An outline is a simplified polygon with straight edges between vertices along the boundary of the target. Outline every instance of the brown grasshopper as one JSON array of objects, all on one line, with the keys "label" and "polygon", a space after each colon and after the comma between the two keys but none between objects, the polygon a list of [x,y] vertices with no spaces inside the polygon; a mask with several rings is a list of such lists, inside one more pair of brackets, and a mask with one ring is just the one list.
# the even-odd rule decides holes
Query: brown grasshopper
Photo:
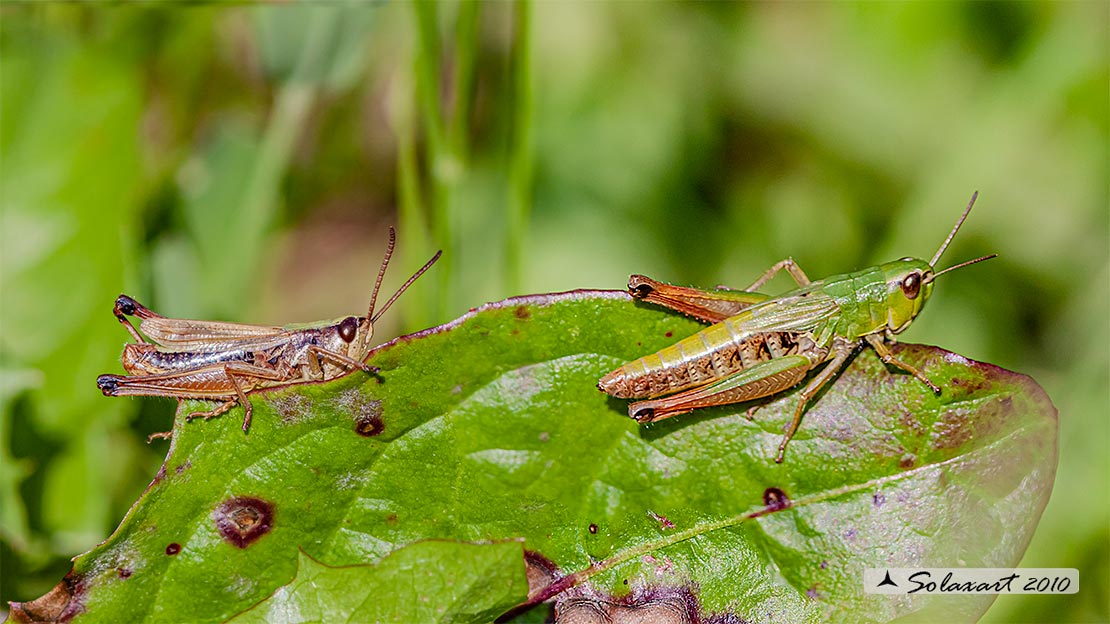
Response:
[{"label": "brown grasshopper", "polygon": [[[395,230],[390,228],[389,243],[374,286],[367,315],[306,324],[288,325],[283,327],[167,318],[148,309],[127,295],[119,295],[112,312],[138,342],[124,346],[121,362],[128,375],[103,374],[97,378],[97,385],[106,396],[162,396],[223,402],[211,410],[189,414],[186,419],[215,417],[240,404],[244,407],[243,431],[248,431],[252,417],[252,405],[246,394],[256,390],[307,382],[332,380],[358,369],[371,374],[379,370],[364,363],[369,351],[375,323],[408,287],[439,259],[439,251],[401,286],[375,315],[376,298],[395,245]],[[128,315],[140,318],[139,332],[128,319]],[[152,437],[165,437],[169,434],[156,434]]]}]

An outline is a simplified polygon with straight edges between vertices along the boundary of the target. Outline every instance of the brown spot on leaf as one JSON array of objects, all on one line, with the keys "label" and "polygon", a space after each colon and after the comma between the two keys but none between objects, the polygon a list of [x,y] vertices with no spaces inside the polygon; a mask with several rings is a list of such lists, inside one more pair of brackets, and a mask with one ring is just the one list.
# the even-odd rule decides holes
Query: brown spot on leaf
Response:
[{"label": "brown spot on leaf", "polygon": [[960,392],[953,392],[956,397],[962,397],[989,390],[991,385],[990,382],[985,379],[974,380],[957,377],[953,377],[949,384],[953,390],[960,390]]},{"label": "brown spot on leaf", "polygon": [[187,460],[183,463],[178,465],[175,469],[175,474],[179,475],[189,468],[191,468],[191,461]]},{"label": "brown spot on leaf", "polygon": [[181,552],[181,545],[175,542],[167,545],[165,549],[165,554],[169,556],[175,556]]},{"label": "brown spot on leaf", "polygon": [[969,423],[967,417],[957,410],[948,410],[942,413],[933,426],[932,433],[932,445],[938,449],[951,449],[960,448],[971,440],[973,423]]},{"label": "brown spot on leaf", "polygon": [[556,608],[556,624],[609,624],[613,619],[607,614],[610,608],[608,604],[585,598],[565,600]]},{"label": "brown spot on leaf", "polygon": [[85,590],[84,583],[71,571],[52,589],[47,593],[39,598],[28,602],[11,602],[8,622],[16,623],[68,622],[84,611],[83,601]]},{"label": "brown spot on leaf", "polygon": [[880,492],[873,493],[873,503],[875,507],[881,507],[886,503],[886,498],[884,494]]},{"label": "brown spot on leaf", "polygon": [[616,597],[585,587],[564,596],[556,605],[556,622],[561,624],[743,624],[744,620],[733,613],[706,614],[701,611],[700,604],[693,587],[649,586],[635,588],[627,595]]},{"label": "brown spot on leaf", "polygon": [[546,587],[562,576],[558,568],[554,563],[538,552],[525,550],[524,555],[526,566],[526,574],[529,590],[529,594],[533,594]]},{"label": "brown spot on leaf", "polygon": [[223,502],[213,513],[213,519],[219,532],[226,541],[240,548],[245,548],[271,530],[274,516],[273,504],[256,497],[234,497]]},{"label": "brown spot on leaf", "polygon": [[127,568],[119,567],[121,568],[117,568],[118,577],[122,579],[126,579],[131,576],[133,572],[131,569]]},{"label": "brown spot on leaf", "polygon": [[531,317],[531,313],[527,307],[523,305],[519,305],[514,310],[514,315],[517,319],[522,320],[527,320]]},{"label": "brown spot on leaf", "polygon": [[650,597],[640,596],[635,601],[609,600],[602,600],[591,598],[573,598],[560,603],[556,609],[556,622],[563,624],[692,624],[699,622],[696,602],[692,606],[681,596],[670,596]]},{"label": "brown spot on leaf", "polygon": [[590,534],[597,534],[598,532],[598,525],[594,523],[590,523],[588,526],[588,530]]},{"label": "brown spot on leaf", "polygon": [[792,503],[784,491],[775,487],[770,487],[765,490],[763,494],[763,501],[768,512],[773,512],[788,508]]},{"label": "brown spot on leaf", "polygon": [[358,388],[351,388],[341,393],[337,398],[336,403],[339,408],[351,414],[355,423],[354,429],[360,436],[371,437],[379,435],[384,431],[384,425],[382,401],[375,399],[369,399],[360,392]]},{"label": "brown spot on leaf", "polygon": [[915,466],[916,460],[916,455],[908,453],[902,456],[899,461],[899,467],[903,469],[909,469]]},{"label": "brown spot on leaf", "polygon": [[360,435],[364,437],[371,437],[379,435],[384,431],[384,421],[381,415],[380,408],[380,401],[379,404],[379,412],[371,414],[364,414],[357,419],[355,425],[355,431]]},{"label": "brown spot on leaf", "polygon": [[392,525],[396,525],[399,519],[397,513],[390,513],[386,518],[387,524]]},{"label": "brown spot on leaf", "polygon": [[667,338],[671,338],[673,337],[673,333],[672,331],[668,331],[665,333],[665,337]]},{"label": "brown spot on leaf", "polygon": [[898,423],[902,428],[916,436],[922,436],[927,432],[926,428],[917,415],[909,411],[902,411],[897,418]]}]

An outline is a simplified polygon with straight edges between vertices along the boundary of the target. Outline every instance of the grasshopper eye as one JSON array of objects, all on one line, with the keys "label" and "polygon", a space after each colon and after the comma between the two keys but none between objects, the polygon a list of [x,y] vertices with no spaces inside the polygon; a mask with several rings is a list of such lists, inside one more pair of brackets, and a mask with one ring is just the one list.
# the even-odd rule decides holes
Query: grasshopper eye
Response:
[{"label": "grasshopper eye", "polygon": [[356,336],[358,325],[358,319],[355,317],[347,317],[340,322],[338,326],[338,332],[341,339],[348,343],[352,342]]},{"label": "grasshopper eye", "polygon": [[906,276],[901,283],[901,289],[906,298],[912,300],[916,298],[920,292],[921,282],[921,274],[917,272],[913,272]]}]

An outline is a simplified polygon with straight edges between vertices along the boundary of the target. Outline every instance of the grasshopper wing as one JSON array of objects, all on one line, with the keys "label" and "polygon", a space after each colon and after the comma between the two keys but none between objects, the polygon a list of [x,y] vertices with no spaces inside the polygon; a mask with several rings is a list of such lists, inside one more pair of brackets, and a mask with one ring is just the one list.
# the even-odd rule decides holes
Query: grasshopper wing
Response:
[{"label": "grasshopper wing", "polygon": [[182,319],[159,317],[142,318],[139,329],[153,341],[175,351],[209,352],[226,350],[230,347],[264,347],[282,340],[289,332],[281,327],[211,321],[202,321]]},{"label": "grasshopper wing", "polygon": [[157,344],[174,351],[182,351],[210,353],[237,347],[265,347],[286,337],[289,332],[282,327],[171,318],[158,314],[127,295],[119,295],[112,313],[127,327],[138,342],[143,340],[126,319],[130,316],[138,317],[140,331]]},{"label": "grasshopper wing", "polygon": [[768,332],[803,332],[813,334],[816,341],[823,344],[825,337],[831,339],[832,322],[837,318],[840,312],[840,306],[834,298],[823,290],[823,283],[815,283],[752,306],[725,321],[733,331],[743,335]]}]

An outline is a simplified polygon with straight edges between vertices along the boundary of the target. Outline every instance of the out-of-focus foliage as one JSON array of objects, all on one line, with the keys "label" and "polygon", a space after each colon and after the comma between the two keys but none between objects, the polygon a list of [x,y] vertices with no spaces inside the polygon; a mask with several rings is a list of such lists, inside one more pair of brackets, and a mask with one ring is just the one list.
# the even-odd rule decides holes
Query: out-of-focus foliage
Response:
[{"label": "out-of-focus foliage", "polygon": [[620,287],[632,271],[696,285],[746,284],[774,261],[791,254],[813,278],[900,256],[931,254],[975,188],[981,201],[941,264],[996,251],[1000,259],[942,277],[931,304],[903,339],[934,344],[1033,376],[1046,388],[1060,412],[1060,464],[1055,492],[1023,565],[1080,568],[1084,592],[1070,597],[1002,597],[986,620],[1107,620],[1110,505],[1105,488],[1110,329],[1109,10],[1105,3],[653,4],[612,3],[465,4],[193,7],[0,5],[0,393],[0,598],[21,600],[41,595],[69,569],[68,559],[104,538],[154,474],[165,447],[142,444],[145,434],[169,427],[173,402],[103,398],[92,383],[97,373],[118,372],[118,351],[127,336],[109,314],[114,296],[126,291],[164,314],[274,323],[330,318],[364,309],[390,223],[400,222],[399,261],[387,281],[387,290],[441,246],[446,258],[378,326],[383,337],[451,318],[471,307],[510,295],[582,287]]}]

